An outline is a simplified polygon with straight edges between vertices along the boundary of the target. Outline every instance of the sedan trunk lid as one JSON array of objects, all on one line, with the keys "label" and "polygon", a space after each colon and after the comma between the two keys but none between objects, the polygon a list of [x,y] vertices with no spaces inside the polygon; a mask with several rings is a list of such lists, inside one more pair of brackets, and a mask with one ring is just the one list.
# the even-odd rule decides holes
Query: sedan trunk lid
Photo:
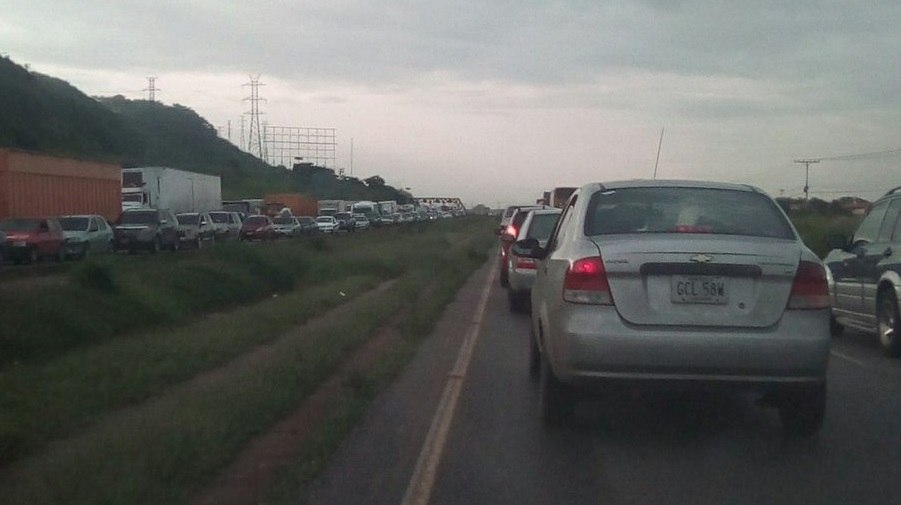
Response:
[{"label": "sedan trunk lid", "polygon": [[789,240],[725,235],[673,234],[631,234],[611,236],[596,236],[592,238],[603,260],[615,306],[621,317],[629,323],[641,325],[763,328],[777,323],[785,310],[801,255],[801,247],[786,247]]}]

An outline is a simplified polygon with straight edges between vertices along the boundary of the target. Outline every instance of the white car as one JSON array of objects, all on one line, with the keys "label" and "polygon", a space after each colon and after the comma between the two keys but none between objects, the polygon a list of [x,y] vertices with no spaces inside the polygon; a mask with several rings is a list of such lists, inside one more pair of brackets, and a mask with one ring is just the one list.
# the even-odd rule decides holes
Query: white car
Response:
[{"label": "white car", "polygon": [[337,232],[339,224],[337,220],[332,216],[318,216],[316,219],[316,224],[320,232],[325,233],[333,234]]}]

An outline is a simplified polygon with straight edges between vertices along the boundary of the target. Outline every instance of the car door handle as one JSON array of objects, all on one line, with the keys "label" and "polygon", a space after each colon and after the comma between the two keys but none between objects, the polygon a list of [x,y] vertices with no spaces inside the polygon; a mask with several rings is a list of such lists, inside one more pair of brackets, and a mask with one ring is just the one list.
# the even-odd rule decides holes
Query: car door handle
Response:
[{"label": "car door handle", "polygon": [[893,252],[891,247],[887,247],[882,253],[884,257],[887,257],[891,256]]}]

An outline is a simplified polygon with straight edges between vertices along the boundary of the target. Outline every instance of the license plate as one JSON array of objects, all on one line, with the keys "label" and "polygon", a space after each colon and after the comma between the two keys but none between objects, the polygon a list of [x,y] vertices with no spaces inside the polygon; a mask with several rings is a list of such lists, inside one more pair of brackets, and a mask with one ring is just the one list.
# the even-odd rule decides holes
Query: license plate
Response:
[{"label": "license plate", "polygon": [[694,304],[728,304],[728,299],[727,284],[724,277],[714,276],[689,276],[673,275],[671,283],[671,300],[673,303]]},{"label": "license plate", "polygon": [[23,241],[16,241],[18,242],[14,242],[13,245],[15,247],[26,247],[27,243]]}]

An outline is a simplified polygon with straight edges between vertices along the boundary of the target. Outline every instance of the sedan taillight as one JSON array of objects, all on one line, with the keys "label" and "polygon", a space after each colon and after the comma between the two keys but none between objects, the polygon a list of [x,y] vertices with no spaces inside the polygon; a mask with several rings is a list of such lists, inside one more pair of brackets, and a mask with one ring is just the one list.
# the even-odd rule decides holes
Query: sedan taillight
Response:
[{"label": "sedan taillight", "polygon": [[613,300],[604,265],[601,257],[590,257],[580,259],[572,262],[565,275],[563,286],[563,299],[568,302],[586,304],[613,305]]},{"label": "sedan taillight", "polygon": [[830,303],[826,273],[824,267],[818,263],[806,261],[800,261],[793,283],[787,309],[807,310],[812,309],[824,309],[829,307]]}]

